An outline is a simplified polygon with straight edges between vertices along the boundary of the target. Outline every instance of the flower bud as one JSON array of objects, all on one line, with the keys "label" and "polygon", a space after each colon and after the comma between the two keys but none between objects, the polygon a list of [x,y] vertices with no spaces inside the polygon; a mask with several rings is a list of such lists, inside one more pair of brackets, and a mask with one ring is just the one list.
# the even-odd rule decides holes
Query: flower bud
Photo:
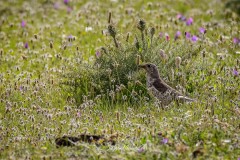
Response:
[{"label": "flower bud", "polygon": [[140,19],[137,25],[137,28],[142,32],[145,30],[146,26],[146,24],[144,20]]},{"label": "flower bud", "polygon": [[175,64],[177,68],[179,68],[182,60],[181,57],[180,58],[179,56],[175,58]]}]

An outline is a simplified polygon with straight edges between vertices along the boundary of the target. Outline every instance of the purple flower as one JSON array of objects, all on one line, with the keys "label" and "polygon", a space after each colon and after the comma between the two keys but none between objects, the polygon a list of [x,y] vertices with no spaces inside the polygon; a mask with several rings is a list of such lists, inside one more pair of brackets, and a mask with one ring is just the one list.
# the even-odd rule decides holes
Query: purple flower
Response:
[{"label": "purple flower", "polygon": [[64,4],[68,5],[69,1],[70,0],[64,0]]},{"label": "purple flower", "polygon": [[236,44],[240,44],[240,39],[236,38],[233,38],[233,43]]},{"label": "purple flower", "polygon": [[57,2],[55,3],[54,4],[54,9],[59,9],[59,3]]},{"label": "purple flower", "polygon": [[190,39],[191,38],[191,34],[189,32],[185,32],[185,35],[187,39]]},{"label": "purple flower", "polygon": [[72,10],[72,8],[71,7],[67,7],[67,11],[69,14]]},{"label": "purple flower", "polygon": [[24,87],[22,86],[20,86],[19,89],[21,91],[23,91]]},{"label": "purple flower", "polygon": [[177,31],[174,38],[176,40],[180,37],[181,33],[180,31]]},{"label": "purple flower", "polygon": [[198,37],[194,35],[193,35],[191,40],[194,42],[198,41]]},{"label": "purple flower", "polygon": [[101,52],[100,51],[96,51],[96,57],[99,58],[101,56]]},{"label": "purple flower", "polygon": [[205,34],[206,33],[206,29],[202,27],[200,27],[199,30],[200,33]]},{"label": "purple flower", "polygon": [[240,157],[237,159],[240,160]]},{"label": "purple flower", "polygon": [[163,37],[163,33],[161,31],[159,34],[159,38],[162,38]]},{"label": "purple flower", "polygon": [[163,138],[161,142],[164,144],[167,144],[168,142],[168,138]]},{"label": "purple flower", "polygon": [[77,112],[77,117],[81,117],[81,112]]},{"label": "purple flower", "polygon": [[70,35],[67,37],[68,41],[72,41],[73,40],[73,36],[71,35]]},{"label": "purple flower", "polygon": [[192,25],[193,21],[193,18],[189,17],[191,18],[187,19],[186,24],[187,26]]},{"label": "purple flower", "polygon": [[167,34],[169,33],[165,33],[166,40],[169,41],[170,39],[169,35]]},{"label": "purple flower", "polygon": [[176,18],[177,16],[177,19],[180,19],[182,16],[182,14],[177,14]]},{"label": "purple flower", "polygon": [[236,76],[240,75],[239,74],[237,70],[235,68],[233,71],[233,75]]},{"label": "purple flower", "polygon": [[139,153],[140,153],[144,152],[144,148],[142,147],[141,147],[136,151]]},{"label": "purple flower", "polygon": [[29,47],[28,42],[27,41],[24,45],[24,48],[28,49]]},{"label": "purple flower", "polygon": [[26,25],[26,22],[23,20],[22,19],[21,26],[23,29]]},{"label": "purple flower", "polygon": [[186,21],[186,17],[181,14],[177,14],[177,19],[178,19],[182,21]]},{"label": "purple flower", "polygon": [[182,21],[186,21],[186,17],[184,16],[183,16],[179,19]]}]

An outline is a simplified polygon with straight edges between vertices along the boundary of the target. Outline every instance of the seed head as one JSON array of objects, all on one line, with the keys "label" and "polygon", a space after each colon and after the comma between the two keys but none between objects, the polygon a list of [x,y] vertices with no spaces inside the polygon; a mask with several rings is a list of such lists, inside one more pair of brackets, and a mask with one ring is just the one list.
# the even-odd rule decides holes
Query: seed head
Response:
[{"label": "seed head", "polygon": [[129,41],[130,33],[128,31],[126,41],[127,43]]},{"label": "seed head", "polygon": [[135,39],[135,45],[137,49],[138,51],[140,47],[140,46],[139,42],[136,36]]},{"label": "seed head", "polygon": [[146,24],[144,20],[140,19],[137,25],[137,28],[142,32],[145,30],[146,26]]},{"label": "seed head", "polygon": [[177,68],[179,68],[182,60],[181,57],[180,58],[179,56],[175,58],[175,64]]},{"label": "seed head", "polygon": [[52,50],[53,46],[53,42],[50,42],[50,47]]},{"label": "seed head", "polygon": [[150,34],[152,38],[155,33],[155,28],[153,27],[150,28]]},{"label": "seed head", "polygon": [[37,39],[38,39],[38,38],[37,34],[34,34],[34,38]]},{"label": "seed head", "polygon": [[111,24],[109,24],[108,27],[108,31],[111,37],[112,36],[114,39],[116,35],[116,30],[114,26]]}]

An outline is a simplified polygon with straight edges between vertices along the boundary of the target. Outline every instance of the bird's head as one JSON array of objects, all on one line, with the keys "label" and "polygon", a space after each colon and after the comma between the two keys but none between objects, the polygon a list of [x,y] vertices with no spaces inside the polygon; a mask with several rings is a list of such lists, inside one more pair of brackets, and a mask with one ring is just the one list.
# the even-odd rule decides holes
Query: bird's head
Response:
[{"label": "bird's head", "polygon": [[147,63],[145,64],[139,65],[139,68],[142,68],[146,70],[147,74],[148,75],[152,77],[153,78],[158,78],[159,77],[159,73],[156,65],[151,63]]}]

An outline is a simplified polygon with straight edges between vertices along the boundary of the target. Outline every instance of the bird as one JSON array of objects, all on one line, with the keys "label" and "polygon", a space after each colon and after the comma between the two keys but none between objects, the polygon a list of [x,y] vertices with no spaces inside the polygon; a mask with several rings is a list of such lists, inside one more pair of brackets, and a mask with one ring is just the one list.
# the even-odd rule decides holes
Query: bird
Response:
[{"label": "bird", "polygon": [[153,95],[155,97],[161,102],[161,105],[166,106],[168,105],[175,100],[182,102],[191,102],[195,101],[195,100],[186,96],[185,96],[178,91],[171,87],[166,83],[165,84],[164,80],[160,77],[158,69],[156,65],[152,63],[148,63],[139,65],[138,64],[139,68],[145,69],[146,73],[146,83],[148,91],[150,91]]}]

